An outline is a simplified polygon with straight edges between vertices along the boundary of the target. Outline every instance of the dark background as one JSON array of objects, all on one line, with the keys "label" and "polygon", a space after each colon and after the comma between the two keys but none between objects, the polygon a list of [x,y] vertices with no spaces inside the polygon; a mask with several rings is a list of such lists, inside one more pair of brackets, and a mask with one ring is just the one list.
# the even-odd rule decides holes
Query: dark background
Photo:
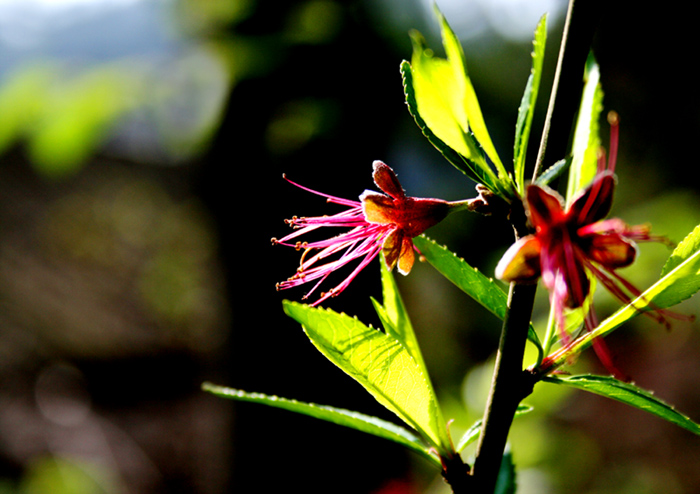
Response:
[{"label": "dark background", "polygon": [[[301,299],[303,288],[278,294],[274,284],[294,273],[300,254],[269,242],[287,232],[283,218],[332,212],[323,200],[288,185],[281,174],[316,190],[351,199],[371,187],[371,161],[381,159],[393,167],[410,195],[456,200],[474,196],[473,185],[426,143],[405,108],[398,63],[412,54],[407,30],[417,27],[440,54],[440,43],[430,5],[407,1],[171,2],[144,1],[47,8],[40,3],[0,3],[0,151],[0,493],[238,493],[259,492],[410,493],[446,491],[434,467],[398,446],[339,427],[252,404],[234,404],[200,392],[202,381],[361,411],[393,420],[363,389],[322,357],[281,309],[282,298]],[[694,173],[699,109],[696,93],[694,19],[686,12],[614,2],[605,6],[593,48],[601,67],[606,107],[621,114],[619,184],[614,213],[631,223],[652,222],[655,231],[678,241],[700,221],[698,187]],[[643,413],[591,395],[539,387],[531,399],[537,410],[516,422],[511,435],[521,492],[699,493],[700,440],[694,435]],[[504,162],[510,161],[516,112],[530,67],[531,36],[540,13],[550,9],[547,70],[530,151],[535,152],[562,25],[564,4],[472,2],[439,4],[464,43],[469,70],[493,138]],[[399,282],[455,438],[481,414],[499,329],[497,322],[423,264]],[[620,366],[640,384],[700,421],[700,402],[695,386],[700,372],[697,324],[675,323],[671,333],[640,317],[608,339]],[[512,239],[507,224],[461,213],[428,233],[489,274]],[[378,274],[369,267],[329,306],[377,326],[368,296],[380,297]],[[643,245],[637,266],[623,273],[643,288],[653,282],[669,252],[663,245]],[[602,293],[595,306],[602,317],[616,304]],[[587,355],[577,365],[579,371],[605,372]],[[534,324],[544,325],[546,296],[541,292]],[[679,310],[689,314],[698,308],[693,299]]]}]

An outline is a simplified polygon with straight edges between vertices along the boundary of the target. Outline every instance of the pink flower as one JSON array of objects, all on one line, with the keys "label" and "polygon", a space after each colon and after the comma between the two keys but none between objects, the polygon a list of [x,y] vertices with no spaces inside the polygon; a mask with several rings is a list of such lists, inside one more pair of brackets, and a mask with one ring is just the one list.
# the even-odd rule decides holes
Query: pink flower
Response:
[{"label": "pink flower", "polygon": [[[342,292],[365,266],[366,267],[382,251],[387,265],[391,270],[395,265],[404,276],[409,273],[415,261],[413,238],[441,221],[451,212],[469,207],[470,201],[450,202],[437,199],[412,198],[406,195],[392,169],[381,161],[374,161],[373,181],[384,193],[365,191],[357,201],[343,199],[314,191],[290,181],[293,185],[326,198],[328,202],[346,206],[346,210],[331,216],[309,217],[294,217],[286,222],[297,230],[281,239],[272,239],[273,244],[291,246],[303,251],[299,268],[293,276],[277,285],[278,291],[313,282],[313,286],[304,298],[311,296],[329,275],[348,264],[358,262],[352,271],[343,281],[320,296],[312,305],[316,305],[327,299]],[[325,240],[307,242],[297,240],[297,238],[321,227],[343,227],[351,230]]]}]

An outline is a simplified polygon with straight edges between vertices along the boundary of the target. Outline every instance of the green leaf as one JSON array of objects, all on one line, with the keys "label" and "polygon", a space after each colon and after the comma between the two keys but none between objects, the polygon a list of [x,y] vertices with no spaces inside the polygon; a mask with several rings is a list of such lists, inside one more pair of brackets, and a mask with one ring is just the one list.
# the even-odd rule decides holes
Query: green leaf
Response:
[{"label": "green leaf", "polygon": [[[465,123],[465,131],[470,129],[477,141],[497,168],[499,176],[503,177],[507,175],[489,135],[475,91],[467,72],[465,56],[459,40],[440,11],[436,7],[435,11],[440,23],[443,43],[452,74],[454,85],[451,87],[459,92],[450,95],[452,107],[460,119],[460,124]],[[460,106],[464,106],[463,114]],[[466,116],[466,121],[462,120]]]},{"label": "green leaf", "polygon": [[661,276],[665,276],[699,250],[700,250],[700,225],[697,225],[674,250],[664,266],[661,273]]},{"label": "green leaf", "polygon": [[517,489],[515,466],[513,460],[512,454],[508,449],[503,456],[495,487],[494,494],[515,494]]},{"label": "green leaf", "polygon": [[591,54],[587,61],[584,77],[585,83],[574,135],[572,150],[572,158],[567,189],[567,202],[571,200],[577,191],[588,185],[592,180],[597,172],[598,152],[600,147],[599,128],[599,117],[602,110],[603,91],[600,82],[600,69]]},{"label": "green leaf", "polygon": [[563,172],[567,170],[571,163],[571,159],[569,158],[567,159],[563,159],[556,162],[536,178],[535,183],[538,185],[548,185],[554,180],[560,176]]},{"label": "green leaf", "polygon": [[518,191],[523,194],[525,186],[525,162],[535,105],[537,99],[542,72],[546,39],[546,15],[544,15],[539,22],[534,35],[532,56],[533,60],[532,67],[520,105],[516,125],[514,148],[514,167]]},{"label": "green leaf", "polygon": [[[474,88],[468,75],[463,51],[458,39],[443,16],[436,7],[436,13],[440,23],[446,59],[435,57],[433,51],[426,47],[425,38],[415,30],[411,32],[413,47],[413,53],[410,65],[402,64],[409,108],[414,117],[421,116],[416,121],[423,131],[428,128],[437,139],[451,148],[468,162],[468,168],[479,177],[487,177],[487,181],[477,180],[505,198],[510,199],[514,194],[512,182],[498,155],[487,130]],[[496,167],[498,178],[494,174],[488,160]],[[463,168],[450,159],[459,169]],[[410,79],[405,75],[410,72]],[[413,101],[409,101],[409,93]]]},{"label": "green leaf", "polygon": [[209,383],[204,383],[201,388],[220,397],[241,401],[261,404],[302,414],[380,437],[400,444],[418,453],[439,466],[440,462],[423,440],[405,428],[375,417],[344,409],[310,403],[257,393],[251,393],[236,389],[216,385]]},{"label": "green leaf", "polygon": [[416,431],[442,455],[450,456],[452,447],[447,432],[447,428],[431,386],[420,365],[396,337],[364,325],[355,318],[329,310],[288,301],[284,301],[284,309],[287,314],[301,324],[307,335],[318,350],[341,369],[356,380],[385,407],[390,410]]},{"label": "green leaf", "polygon": [[383,306],[372,297],[372,302],[385,330],[386,334],[392,336],[398,340],[420,367],[430,385],[429,375],[413,328],[393,275],[384,262],[380,262],[381,270],[382,290]]},{"label": "green leaf", "polygon": [[[482,419],[479,419],[464,433],[457,446],[456,450],[458,453],[463,451],[468,445],[473,443],[478,437],[480,433],[482,423]],[[534,409],[527,405],[519,404],[514,417],[518,417],[530,412]]]},{"label": "green leaf", "polygon": [[[471,266],[463,259],[458,257],[446,248],[423,236],[413,238],[415,245],[428,262],[450,281],[501,320],[505,318],[507,307],[507,295],[492,279],[487,277],[476,268]],[[541,351],[541,344],[534,329],[531,325],[527,336]]]},{"label": "green leaf", "polygon": [[406,101],[409,112],[414,119],[424,135],[433,146],[455,167],[476,182],[484,185],[492,191],[497,192],[499,189],[499,180],[488,166],[480,166],[466,158],[437,137],[428,126],[419,113],[415,93],[412,69],[409,62],[403,61],[401,65],[401,70]]},{"label": "green leaf", "polygon": [[572,387],[583,390],[616,400],[652,414],[664,419],[696,434],[700,435],[700,425],[694,422],[689,418],[655,396],[651,393],[632,384],[623,382],[608,376],[584,375],[576,375],[574,376],[546,376],[543,381]]}]

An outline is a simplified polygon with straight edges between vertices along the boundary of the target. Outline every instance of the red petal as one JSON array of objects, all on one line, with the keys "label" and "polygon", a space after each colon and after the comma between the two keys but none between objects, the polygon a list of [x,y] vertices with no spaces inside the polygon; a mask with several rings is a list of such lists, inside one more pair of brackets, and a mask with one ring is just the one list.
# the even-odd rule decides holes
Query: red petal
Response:
[{"label": "red petal", "polygon": [[526,282],[535,281],[540,275],[541,270],[540,257],[541,248],[539,240],[533,234],[520,239],[509,248],[499,262],[496,268],[495,273],[496,278],[509,282],[513,281],[520,282]]},{"label": "red petal", "polygon": [[560,221],[563,217],[563,209],[561,197],[556,192],[549,188],[536,185],[529,185],[526,191],[529,218],[534,227],[540,232],[549,228],[552,224]]},{"label": "red petal", "polygon": [[577,308],[583,305],[590,291],[590,281],[583,264],[583,260],[579,258],[582,254],[572,242],[567,238],[562,243],[563,265],[559,267],[563,275],[566,285],[568,293],[568,297],[563,300],[566,306],[570,308]]},{"label": "red petal", "polygon": [[384,192],[395,199],[404,199],[406,196],[404,191],[394,171],[387,165],[381,161],[378,160],[373,162],[373,178],[376,185]]},{"label": "red petal", "polygon": [[400,230],[394,230],[384,241],[382,249],[388,268],[393,269],[398,263],[398,271],[404,275],[408,275],[410,272],[414,263],[415,257],[412,240]]},{"label": "red petal", "polygon": [[575,221],[577,225],[586,225],[602,219],[610,212],[613,200],[613,194],[616,182],[615,177],[611,172],[608,171],[597,174],[592,183],[584,189],[576,196],[567,212],[567,216]]},{"label": "red petal", "polygon": [[635,243],[625,239],[619,235],[615,234],[599,234],[589,237],[590,244],[586,249],[586,255],[592,260],[611,270],[628,266],[634,261],[637,253]]}]

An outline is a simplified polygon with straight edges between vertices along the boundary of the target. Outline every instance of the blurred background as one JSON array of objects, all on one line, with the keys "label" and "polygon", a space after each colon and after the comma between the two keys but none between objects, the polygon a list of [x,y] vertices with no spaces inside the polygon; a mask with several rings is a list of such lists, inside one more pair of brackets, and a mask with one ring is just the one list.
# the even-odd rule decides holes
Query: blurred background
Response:
[{"label": "blurred background", "polygon": [[[393,166],[410,195],[456,200],[474,196],[473,185],[426,143],[405,108],[399,65],[412,54],[407,31],[415,27],[442,53],[430,0],[0,0],[0,494],[164,493],[205,494],[300,491],[311,493],[442,493],[447,491],[433,466],[392,443],[279,410],[224,401],[199,391],[203,381],[350,409],[394,420],[355,383],[323,358],[281,309],[282,298],[300,299],[304,289],[277,294],[274,284],[294,273],[299,253],[269,243],[287,232],[283,218],[332,212],[323,200],[288,185],[281,176],[333,195],[355,199],[371,183],[371,163],[378,158]],[[697,47],[693,17],[677,10],[629,9],[615,3],[605,6],[594,48],[601,67],[606,107],[621,115],[620,179],[614,213],[631,223],[652,222],[655,231],[679,242],[700,220],[700,197],[692,145],[700,130],[700,102],[691,69]],[[529,400],[537,410],[515,422],[511,446],[519,472],[519,493],[700,493],[700,439],[688,432],[614,402],[541,384]],[[438,4],[461,39],[488,126],[504,161],[510,160],[517,109],[530,68],[531,38],[540,15],[549,11],[547,69],[535,129],[541,126],[566,7],[562,0],[443,0]],[[411,275],[399,281],[455,438],[482,414],[500,324],[425,265],[417,265]],[[700,422],[700,340],[698,323],[676,322],[671,332],[642,317],[608,339],[620,367],[637,382]],[[489,274],[512,239],[508,225],[464,213],[451,218],[428,233]],[[380,296],[378,274],[370,267],[330,307],[378,325],[368,296]],[[654,281],[670,251],[664,245],[642,245],[638,264],[623,273],[642,288]],[[588,354],[576,364],[576,372],[605,372]],[[601,317],[615,309],[616,304],[601,292],[595,305]],[[546,318],[546,294],[540,293],[535,324]],[[693,298],[679,311],[698,312]],[[532,153],[540,137],[534,130]]]}]

